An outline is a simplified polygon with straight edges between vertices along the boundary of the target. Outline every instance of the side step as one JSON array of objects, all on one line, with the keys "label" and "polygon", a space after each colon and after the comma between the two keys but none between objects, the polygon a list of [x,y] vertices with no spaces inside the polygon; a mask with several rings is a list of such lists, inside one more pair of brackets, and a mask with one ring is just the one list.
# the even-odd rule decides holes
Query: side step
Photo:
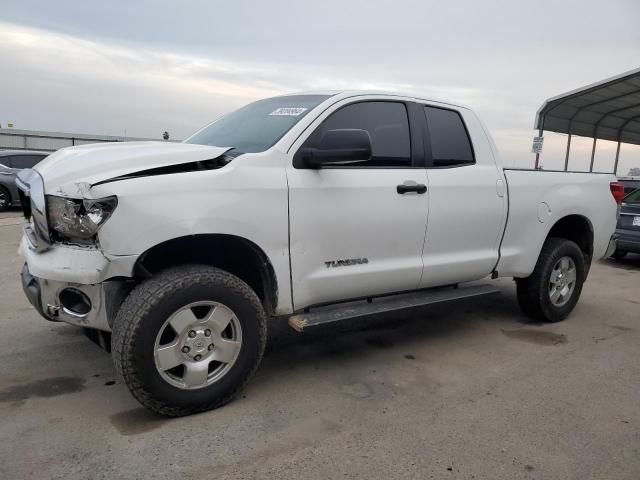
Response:
[{"label": "side step", "polygon": [[376,297],[356,302],[346,302],[325,307],[319,307],[309,312],[292,315],[288,321],[289,325],[298,332],[302,332],[306,328],[344,320],[407,309],[454,300],[481,296],[499,293],[499,288],[486,284],[480,284],[461,287],[447,287],[424,290],[402,294],[398,294],[382,297]]}]

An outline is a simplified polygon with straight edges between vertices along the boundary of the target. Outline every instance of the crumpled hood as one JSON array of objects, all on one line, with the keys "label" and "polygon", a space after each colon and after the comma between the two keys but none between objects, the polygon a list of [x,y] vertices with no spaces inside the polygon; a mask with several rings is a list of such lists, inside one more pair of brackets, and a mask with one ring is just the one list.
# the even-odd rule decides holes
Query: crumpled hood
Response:
[{"label": "crumpled hood", "polygon": [[213,159],[218,157],[230,149],[226,147],[215,147],[203,145],[148,141],[150,142],[128,142],[100,143],[64,148],[50,155],[33,168],[43,177],[45,194],[59,194],[67,196],[82,195],[93,184],[117,177],[155,168]]}]

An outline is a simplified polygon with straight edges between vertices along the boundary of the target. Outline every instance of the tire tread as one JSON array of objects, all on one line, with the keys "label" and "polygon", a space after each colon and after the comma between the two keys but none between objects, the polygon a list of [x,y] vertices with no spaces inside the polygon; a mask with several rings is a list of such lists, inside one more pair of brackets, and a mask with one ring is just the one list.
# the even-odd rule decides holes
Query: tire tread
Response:
[{"label": "tire tread", "polygon": [[[162,415],[174,417],[188,415],[220,407],[232,400],[248,381],[256,369],[264,351],[267,333],[264,309],[255,292],[244,282],[237,277],[221,269],[203,265],[188,265],[169,269],[139,284],[124,301],[114,321],[112,339],[112,355],[117,373],[122,377],[134,397],[146,407]],[[166,296],[171,295],[179,288],[193,285],[194,281],[200,283],[209,284],[214,283],[232,289],[241,294],[252,307],[259,320],[259,347],[258,358],[253,367],[245,372],[242,378],[228,394],[207,404],[196,407],[182,407],[172,406],[155,398],[144,387],[140,381],[133,348],[141,328],[140,321],[153,308],[154,304]]]},{"label": "tire tread", "polygon": [[[577,300],[573,301],[573,305],[564,312],[546,312],[544,307],[548,293],[546,287],[548,283],[546,279],[542,278],[549,263],[553,261],[558,251],[563,248],[569,248],[581,253],[578,244],[564,238],[550,237],[545,242],[542,249],[533,272],[529,277],[516,279],[517,293],[518,301],[523,312],[534,319],[546,322],[555,322],[560,321],[567,317],[574,307]],[[584,280],[583,274],[585,275],[584,259],[580,253],[580,258],[577,259],[576,268],[578,268],[578,264],[582,258],[580,270],[583,275],[578,274],[576,289],[573,295],[579,298]]]}]

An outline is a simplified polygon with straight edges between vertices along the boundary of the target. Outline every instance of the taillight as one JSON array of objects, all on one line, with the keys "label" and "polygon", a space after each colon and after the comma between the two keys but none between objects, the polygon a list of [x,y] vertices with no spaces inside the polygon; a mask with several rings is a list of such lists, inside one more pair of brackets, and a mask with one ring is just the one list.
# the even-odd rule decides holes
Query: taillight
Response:
[{"label": "taillight", "polygon": [[613,196],[617,204],[621,204],[623,197],[625,196],[624,191],[624,187],[622,183],[618,182],[611,182],[610,185],[610,189]]}]

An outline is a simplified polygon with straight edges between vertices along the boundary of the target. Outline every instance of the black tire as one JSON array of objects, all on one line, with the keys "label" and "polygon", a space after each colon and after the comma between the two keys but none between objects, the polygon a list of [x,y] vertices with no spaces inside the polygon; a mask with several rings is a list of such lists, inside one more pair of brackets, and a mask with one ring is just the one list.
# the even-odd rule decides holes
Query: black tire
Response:
[{"label": "black tire", "polygon": [[[260,362],[266,344],[266,319],[262,305],[256,294],[245,282],[223,270],[207,266],[189,265],[166,270],[137,286],[124,301],[114,322],[112,340],[112,353],[116,369],[133,395],[141,404],[155,412],[167,416],[182,416],[217,408],[231,401],[248,381]],[[228,306],[236,316],[242,328],[242,342],[237,358],[225,375],[210,385],[194,390],[185,390],[172,385],[162,378],[155,365],[154,354],[156,336],[169,316],[186,305],[203,300],[212,300]]]},{"label": "black tire", "polygon": [[[543,247],[533,272],[529,277],[516,279],[518,301],[523,312],[534,319],[546,322],[557,322],[563,320],[571,313],[579,299],[586,276],[585,261],[583,253],[575,242],[560,238],[548,238]],[[573,260],[576,270],[576,282],[572,293],[566,304],[558,307],[552,303],[549,292],[549,286],[553,269],[557,262],[564,256],[568,256]]]},{"label": "black tire", "polygon": [[628,252],[620,250],[616,250],[611,256],[616,259],[622,259],[626,256]]},{"label": "black tire", "polygon": [[11,207],[12,205],[12,201],[10,192],[4,187],[0,185],[0,211],[5,211]]}]

